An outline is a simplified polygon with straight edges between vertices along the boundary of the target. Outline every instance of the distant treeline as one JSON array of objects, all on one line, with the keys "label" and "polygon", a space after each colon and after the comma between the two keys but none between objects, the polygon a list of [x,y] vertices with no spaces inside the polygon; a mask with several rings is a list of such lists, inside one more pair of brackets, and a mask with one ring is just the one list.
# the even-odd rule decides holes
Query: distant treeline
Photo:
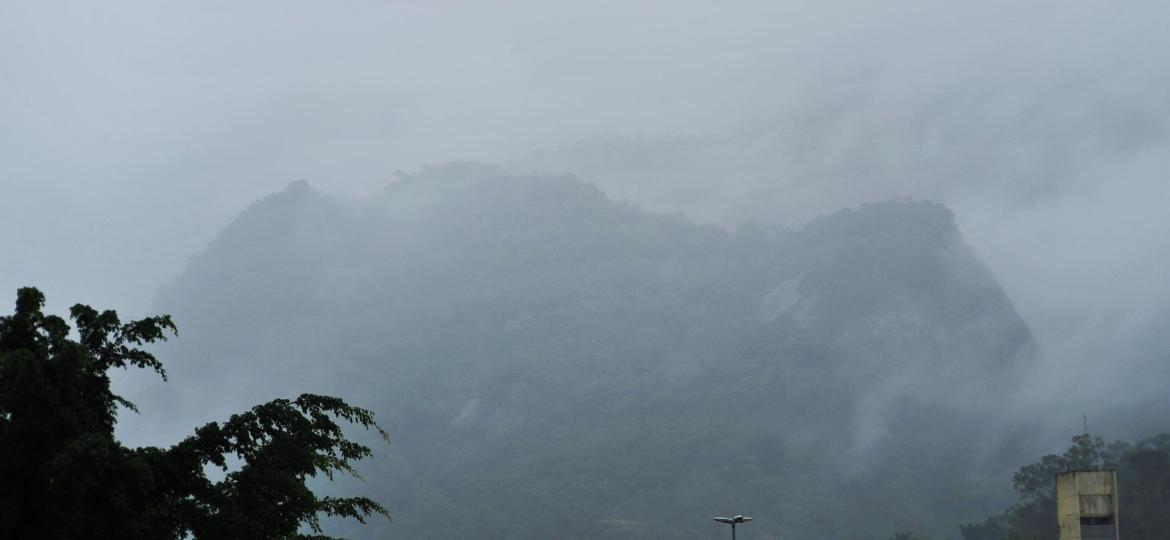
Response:
[{"label": "distant treeline", "polygon": [[[1170,434],[1162,433],[1133,443],[1119,441],[1107,444],[1102,438],[1084,434],[1073,437],[1071,446],[1062,454],[1046,455],[1035,462],[1021,467],[1013,476],[1012,481],[1019,500],[1000,515],[992,516],[981,522],[959,525],[962,540],[1056,540],[1059,536],[1054,476],[1065,471],[1087,469],[1116,469],[1118,476],[1119,524],[1123,538],[1146,540],[1165,538],[1170,525]],[[913,540],[926,538],[907,532],[895,534],[892,540]]]}]

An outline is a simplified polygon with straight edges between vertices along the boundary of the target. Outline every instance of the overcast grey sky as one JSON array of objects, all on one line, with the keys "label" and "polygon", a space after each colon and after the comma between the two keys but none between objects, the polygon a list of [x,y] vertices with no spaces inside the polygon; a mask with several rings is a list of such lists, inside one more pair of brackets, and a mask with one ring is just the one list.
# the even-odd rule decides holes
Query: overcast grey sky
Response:
[{"label": "overcast grey sky", "polygon": [[[755,153],[779,156],[751,180],[712,177],[704,193],[725,223],[740,215],[759,219],[775,207],[778,222],[795,224],[813,214],[869,200],[906,196],[939,200],[953,207],[972,242],[1000,276],[1022,312],[1056,356],[1085,348],[1074,339],[1121,342],[1170,321],[1170,240],[1167,129],[1170,73],[1164,58],[1170,36],[1170,3],[1159,1],[869,1],[309,2],[305,1],[78,2],[0,1],[0,238],[8,254],[0,267],[0,291],[31,284],[44,288],[56,310],[77,300],[142,314],[158,288],[248,202],[303,177],[324,191],[361,194],[393,178],[393,171],[456,159],[504,161],[599,135],[680,134],[767,143],[772,135],[752,136],[759,124],[784,126],[784,152],[762,143]],[[791,141],[810,141],[808,152],[794,153]],[[653,192],[633,201],[656,207]]]}]

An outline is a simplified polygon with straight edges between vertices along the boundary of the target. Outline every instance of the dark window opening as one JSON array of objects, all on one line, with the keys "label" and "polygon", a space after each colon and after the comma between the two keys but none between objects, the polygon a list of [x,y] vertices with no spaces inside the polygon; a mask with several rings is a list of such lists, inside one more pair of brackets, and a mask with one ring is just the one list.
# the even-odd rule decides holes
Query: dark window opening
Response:
[{"label": "dark window opening", "polygon": [[1113,525],[1113,516],[1103,516],[1101,517],[1080,517],[1080,525],[1087,525],[1091,526],[1096,525]]}]

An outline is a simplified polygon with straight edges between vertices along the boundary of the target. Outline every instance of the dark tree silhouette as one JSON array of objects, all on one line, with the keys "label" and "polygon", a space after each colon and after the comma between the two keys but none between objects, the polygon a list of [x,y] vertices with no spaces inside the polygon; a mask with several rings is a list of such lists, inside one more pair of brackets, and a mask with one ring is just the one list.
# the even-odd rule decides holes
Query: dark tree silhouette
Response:
[{"label": "dark tree silhouette", "polygon": [[[333,397],[306,394],[291,400],[279,399],[257,406],[222,423],[209,423],[172,448],[127,448],[113,437],[119,405],[134,410],[134,405],[111,391],[108,371],[113,368],[150,368],[166,378],[161,362],[139,347],[177,333],[171,318],[166,315],[122,323],[114,311],[99,312],[80,303],[70,310],[78,334],[72,340],[68,323],[60,317],[42,314],[44,295],[33,287],[18,290],[15,313],[0,320],[0,538],[233,539],[321,538],[320,514],[364,520],[374,514],[390,517],[381,505],[366,498],[317,497],[306,485],[307,478],[343,471],[353,474],[352,462],[371,455],[370,448],[346,439],[337,420],[373,429],[388,440],[370,412]],[[206,465],[215,465],[227,471],[230,458],[240,462],[215,483],[204,474]]]}]

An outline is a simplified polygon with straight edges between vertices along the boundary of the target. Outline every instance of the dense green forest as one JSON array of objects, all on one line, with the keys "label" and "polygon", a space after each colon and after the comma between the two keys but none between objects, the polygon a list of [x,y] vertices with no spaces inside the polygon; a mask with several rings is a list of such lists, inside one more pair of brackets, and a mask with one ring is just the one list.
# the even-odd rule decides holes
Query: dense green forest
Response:
[{"label": "dense green forest", "polygon": [[823,216],[799,231],[746,224],[731,232],[613,202],[594,187],[570,177],[510,175],[497,167],[464,163],[420,170],[361,200],[325,195],[301,181],[251,206],[221,233],[160,296],[156,307],[184,322],[184,340],[167,345],[177,389],[140,384],[133,393],[152,407],[126,429],[162,438],[180,436],[160,427],[183,417],[189,424],[262,399],[314,389],[368,405],[396,438],[394,446],[361,468],[365,483],[342,487],[370,494],[395,511],[396,522],[336,531],[353,537],[440,538],[721,538],[725,533],[709,517],[725,512],[754,514],[753,538],[884,538],[907,527],[941,538],[1010,504],[1011,491],[1003,481],[1035,446],[1029,421],[1005,413],[1019,371],[1035,361],[1032,335],[994,278],[967,246],[946,207],[912,200],[875,204]]}]

